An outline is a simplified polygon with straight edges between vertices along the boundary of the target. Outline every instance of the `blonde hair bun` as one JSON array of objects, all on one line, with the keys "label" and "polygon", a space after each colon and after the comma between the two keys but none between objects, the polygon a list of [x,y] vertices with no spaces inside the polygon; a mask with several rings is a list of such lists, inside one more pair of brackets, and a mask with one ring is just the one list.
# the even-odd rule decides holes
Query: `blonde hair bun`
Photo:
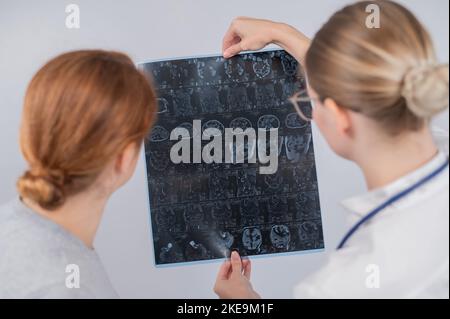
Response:
[{"label": "blonde hair bun", "polygon": [[59,170],[47,170],[40,168],[36,169],[36,168],[25,172],[23,176],[17,181],[17,186],[22,197],[30,198],[34,202],[38,204],[43,208],[48,209],[52,209],[59,206],[64,202],[65,198],[63,189],[64,185],[64,173]]},{"label": "blonde hair bun", "polygon": [[401,92],[407,103],[407,107],[418,117],[428,119],[445,110],[449,104],[449,64],[432,64],[430,65],[423,65],[411,68],[407,71],[403,80],[403,86]]}]

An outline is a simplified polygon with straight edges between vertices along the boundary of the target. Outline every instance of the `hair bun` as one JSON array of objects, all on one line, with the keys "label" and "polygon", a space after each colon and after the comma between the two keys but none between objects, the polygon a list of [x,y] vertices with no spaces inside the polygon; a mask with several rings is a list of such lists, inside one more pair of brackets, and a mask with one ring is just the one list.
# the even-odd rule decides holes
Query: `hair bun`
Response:
[{"label": "hair bun", "polygon": [[419,118],[430,118],[446,109],[449,104],[449,68],[448,64],[442,64],[440,65],[432,64],[414,67],[408,70],[403,79],[403,85],[401,93],[406,100],[408,108]]},{"label": "hair bun", "polygon": [[20,195],[23,197],[31,199],[45,209],[53,209],[63,204],[65,199],[63,188],[64,188],[65,179],[63,170],[46,169],[39,167],[34,167],[28,171],[19,179],[17,184]]}]

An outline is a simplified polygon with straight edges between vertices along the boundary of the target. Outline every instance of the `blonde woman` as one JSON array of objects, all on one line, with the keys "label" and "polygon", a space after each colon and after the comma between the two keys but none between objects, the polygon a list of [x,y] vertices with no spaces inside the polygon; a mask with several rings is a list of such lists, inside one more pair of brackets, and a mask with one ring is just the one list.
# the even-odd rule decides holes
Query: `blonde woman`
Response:
[{"label": "blonde woman", "polygon": [[111,194],[129,180],[135,169],[140,147],[154,120],[156,112],[156,99],[153,89],[145,77],[135,67],[131,59],[122,53],[96,50],[88,50],[67,53],[54,58],[41,68],[33,78],[25,96],[20,137],[20,146],[29,167],[18,181],[18,197],[0,207],[0,298],[116,298],[116,294],[93,247],[93,241],[105,207]]},{"label": "blonde woman", "polygon": [[[430,37],[418,20],[405,8],[391,1],[377,1],[381,15],[381,29],[366,28],[366,7],[374,2],[363,1],[346,7],[334,14],[311,41],[289,25],[264,20],[238,18],[233,21],[224,39],[223,56],[230,57],[244,50],[258,50],[270,43],[276,43],[288,51],[305,67],[309,84],[309,97],[314,106],[312,118],[332,149],[339,155],[356,163],[361,169],[365,177],[368,193],[344,201],[354,224],[325,265],[314,274],[295,287],[295,298],[449,298],[449,195],[448,138],[433,136],[429,120],[448,107],[449,83],[448,65],[438,64]],[[221,298],[260,298],[250,284],[251,262],[242,263],[237,253],[233,253],[231,259],[221,266],[214,290]],[[295,105],[306,99],[305,95],[299,93],[291,99]],[[368,270],[378,277],[369,278]]]}]

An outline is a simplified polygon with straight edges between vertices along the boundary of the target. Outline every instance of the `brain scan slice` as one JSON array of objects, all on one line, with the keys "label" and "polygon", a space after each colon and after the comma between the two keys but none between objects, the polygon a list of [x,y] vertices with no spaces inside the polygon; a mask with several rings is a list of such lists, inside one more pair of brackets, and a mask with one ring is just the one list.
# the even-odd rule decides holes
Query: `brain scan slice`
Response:
[{"label": "brain scan slice", "polygon": [[191,240],[186,244],[185,255],[187,260],[203,260],[208,258],[209,256],[208,251],[202,243],[198,242],[195,240]]},{"label": "brain scan slice", "polygon": [[284,71],[286,75],[291,76],[292,76],[296,75],[298,68],[298,63],[292,56],[288,55],[282,55],[281,60],[282,66]]},{"label": "brain scan slice", "polygon": [[200,106],[202,110],[203,113],[212,113],[221,112],[223,109],[222,105],[219,98],[219,93],[216,87],[208,87],[203,90],[199,91],[200,101]]},{"label": "brain scan slice", "polygon": [[276,195],[272,195],[268,201],[268,205],[270,213],[270,221],[273,223],[277,223],[282,222],[284,218],[285,219],[287,215],[288,207],[287,200],[283,197]]},{"label": "brain scan slice", "polygon": [[[224,146],[227,147],[231,155],[231,162],[235,164],[245,162],[250,162],[250,161],[254,163],[256,161],[257,143],[254,139],[245,138],[243,142],[237,142],[237,140],[233,140]],[[237,137],[240,134],[236,134]]]},{"label": "brain scan slice", "polygon": [[161,98],[157,98],[158,106],[158,114],[160,114],[167,113],[169,110],[169,103],[167,99],[165,98],[159,97]]},{"label": "brain scan slice", "polygon": [[259,214],[259,210],[257,201],[250,199],[244,199],[242,203],[242,213],[243,215],[252,216],[256,216]]},{"label": "brain scan slice", "polygon": [[159,257],[161,261],[165,263],[180,262],[184,260],[183,254],[179,247],[175,246],[173,243],[169,242],[167,244],[160,248]]},{"label": "brain scan slice", "polygon": [[321,246],[321,243],[323,240],[321,229],[321,226],[316,222],[311,221],[307,221],[300,224],[298,231],[299,239],[301,243],[307,247],[311,248]]},{"label": "brain scan slice", "polygon": [[242,243],[246,250],[249,251],[259,251],[261,250],[262,240],[262,234],[259,228],[257,227],[248,227],[243,230],[242,235]]},{"label": "brain scan slice", "polygon": [[156,225],[159,230],[168,231],[172,231],[176,221],[176,217],[175,214],[172,209],[168,208],[162,208],[154,211]]},{"label": "brain scan slice", "polygon": [[212,199],[224,199],[228,198],[228,192],[226,188],[226,186],[228,183],[228,177],[223,174],[224,173],[218,172],[213,172],[209,177],[209,198]]},{"label": "brain scan slice", "polygon": [[227,256],[235,241],[234,235],[228,231],[224,231],[220,230],[218,231],[213,233],[213,234],[210,239],[212,246],[214,246],[215,250],[222,256],[220,257],[225,257]]},{"label": "brain scan slice", "polygon": [[300,192],[296,195],[295,199],[296,211],[297,209],[299,219],[316,219],[320,218],[320,214],[317,214],[318,209],[317,206],[317,198],[315,192]]},{"label": "brain scan slice", "polygon": [[230,123],[230,128],[235,129],[240,129],[243,131],[245,131],[247,129],[252,128],[252,124],[250,120],[244,117],[240,117],[233,119]]},{"label": "brain scan slice", "polygon": [[284,103],[290,107],[291,107],[291,103],[287,104],[289,98],[290,98],[296,93],[302,90],[300,84],[296,82],[282,80],[280,83],[282,87],[282,99]]},{"label": "brain scan slice", "polygon": [[[295,183],[295,188],[298,190],[303,191],[312,190],[316,190],[317,184],[317,182],[314,177],[315,176],[315,172],[313,168],[314,167],[307,167],[305,164],[305,167],[295,167],[293,170],[293,176]],[[311,165],[313,164],[308,164]]]},{"label": "brain scan slice", "polygon": [[150,134],[150,141],[153,142],[159,142],[166,141],[168,138],[169,140],[169,133],[164,127],[157,125],[158,126],[154,126]]},{"label": "brain scan slice", "polygon": [[268,114],[269,115],[264,115],[259,118],[257,123],[259,129],[267,130],[268,131],[272,129],[278,129],[280,126],[280,121],[276,115]]},{"label": "brain scan slice", "polygon": [[237,175],[238,185],[238,197],[242,197],[255,195],[257,193],[256,184],[256,171],[246,170],[244,171],[238,171]]},{"label": "brain scan slice", "polygon": [[288,226],[284,225],[275,225],[271,227],[270,238],[272,244],[274,248],[288,250],[291,238],[290,233]]},{"label": "brain scan slice", "polygon": [[272,60],[270,59],[258,57],[254,59],[253,66],[253,70],[255,74],[258,78],[264,78],[268,76],[271,72],[271,70]]},{"label": "brain scan slice", "polygon": [[282,186],[284,181],[283,178],[282,174],[279,172],[274,173],[276,174],[269,174],[264,176],[264,180],[265,184],[269,190],[273,192],[274,191],[278,190]]},{"label": "brain scan slice", "polygon": [[239,111],[249,109],[251,103],[248,96],[247,89],[245,86],[238,86],[236,87],[229,87],[228,90],[227,101],[228,99],[228,110],[231,111]]},{"label": "brain scan slice", "polygon": [[226,201],[227,202],[216,202],[211,208],[212,214],[214,221],[224,223],[231,220],[233,216],[233,212],[231,207],[230,202]]},{"label": "brain scan slice", "polygon": [[[278,154],[279,156],[282,154],[284,137],[279,135],[278,139],[274,139],[266,138],[266,140],[265,141],[258,139],[257,143],[258,145],[258,152],[265,152],[265,154],[269,154],[267,153],[272,149],[278,150]],[[265,126],[264,128],[258,128],[264,131],[266,130]]]},{"label": "brain scan slice", "polygon": [[202,206],[197,204],[198,205],[189,205],[187,209],[184,212],[184,220],[188,229],[188,231],[197,231],[206,230],[208,225],[205,222],[205,217],[204,219],[205,214],[203,210]]},{"label": "brain scan slice", "polygon": [[311,134],[306,134],[301,136],[295,135],[290,135],[285,137],[286,154],[289,161],[296,163],[299,162],[302,156],[308,153],[311,141]]},{"label": "brain scan slice", "polygon": [[277,101],[275,91],[274,84],[270,83],[268,84],[264,84],[256,86],[256,105],[258,108],[265,109],[270,109],[277,105]]},{"label": "brain scan slice", "polygon": [[230,233],[226,231],[220,231],[219,234],[219,236],[223,242],[224,246],[229,249],[231,248],[234,242],[234,236]]},{"label": "brain scan slice", "polygon": [[208,80],[209,79],[214,79],[217,73],[217,71],[213,64],[207,64],[209,63],[203,61],[199,61],[197,64],[197,73],[199,78]]},{"label": "brain scan slice", "polygon": [[216,120],[209,120],[203,125],[202,130],[205,131],[208,129],[214,129],[218,131],[216,132],[220,132],[220,135],[224,135],[225,130],[224,126],[220,121]]},{"label": "brain scan slice", "polygon": [[174,104],[175,114],[179,116],[185,116],[194,114],[194,110],[191,101],[191,96],[194,90],[190,89],[184,90],[179,89],[173,92],[173,98]]},{"label": "brain scan slice", "polygon": [[201,185],[197,182],[191,179],[187,178],[183,180],[183,182],[185,187],[183,188],[184,192],[184,198],[189,201],[197,201],[200,199],[201,189]]},{"label": "brain scan slice", "polygon": [[196,130],[196,132],[194,132],[194,128],[192,124],[192,123],[187,122],[183,122],[176,127],[173,132],[177,134],[182,134],[183,137],[178,137],[184,140],[196,138],[201,138],[201,134],[200,130]]},{"label": "brain scan slice", "polygon": [[148,161],[151,167],[156,171],[161,172],[165,170],[169,167],[170,163],[170,159],[168,153],[161,149],[154,149],[149,151]]},{"label": "brain scan slice", "polygon": [[159,179],[155,179],[150,182],[150,186],[152,191],[152,197],[154,202],[159,204],[164,203],[170,202],[170,193],[167,188],[167,182],[160,178]]},{"label": "brain scan slice", "polygon": [[224,63],[224,67],[225,73],[229,79],[233,81],[246,80],[245,73],[245,66],[243,62],[238,59],[226,59]]},{"label": "brain scan slice", "polygon": [[292,129],[297,129],[306,127],[309,123],[300,118],[300,117],[296,112],[294,113],[290,113],[286,116],[285,123],[286,127]]}]

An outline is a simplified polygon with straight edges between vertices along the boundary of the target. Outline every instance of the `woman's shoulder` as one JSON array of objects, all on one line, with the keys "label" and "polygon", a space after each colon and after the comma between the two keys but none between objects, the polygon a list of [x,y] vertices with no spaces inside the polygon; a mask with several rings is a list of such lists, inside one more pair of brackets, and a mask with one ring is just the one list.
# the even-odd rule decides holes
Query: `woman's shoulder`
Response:
[{"label": "woman's shoulder", "polygon": [[[28,209],[17,198],[0,207],[0,249],[2,253],[0,257],[0,297],[16,297],[27,298],[33,296],[38,298],[60,294],[63,299],[76,293],[81,294],[85,297],[98,295],[98,286],[108,286],[95,278],[107,278],[101,274],[105,272],[95,251],[89,249],[59,226]],[[83,289],[69,289],[67,283],[69,276],[77,276],[77,271],[84,274],[84,278],[89,284],[82,287]]]},{"label": "woman's shoulder", "polygon": [[[0,206],[0,246],[3,251],[14,250],[18,252],[23,251],[30,253],[38,250],[41,254],[48,253],[53,250],[57,250],[64,246],[66,253],[72,253],[89,252],[89,250],[81,245],[81,241],[77,240],[59,225],[33,211],[23,204],[19,198],[15,198]],[[62,256],[65,254],[56,254]]]}]

